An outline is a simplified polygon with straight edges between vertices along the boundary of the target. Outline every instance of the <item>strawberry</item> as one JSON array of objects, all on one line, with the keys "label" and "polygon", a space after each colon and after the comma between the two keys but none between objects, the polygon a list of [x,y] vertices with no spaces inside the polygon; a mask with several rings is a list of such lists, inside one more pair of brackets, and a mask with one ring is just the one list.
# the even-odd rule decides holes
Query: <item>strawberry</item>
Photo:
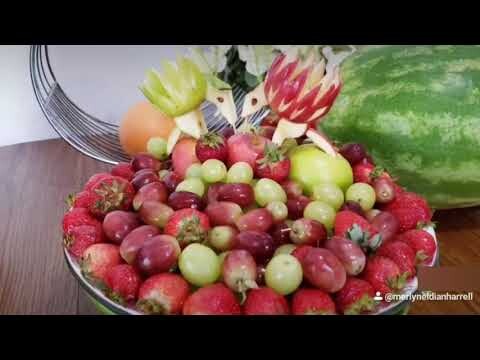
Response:
[{"label": "strawberry", "polygon": [[402,234],[397,236],[396,239],[397,240],[404,242],[414,251],[416,263],[419,264],[431,264],[437,248],[437,245],[434,238],[431,234],[426,231],[418,229],[413,229],[408,231],[407,231]]},{"label": "strawberry", "polygon": [[164,232],[165,234],[170,235],[176,238],[182,248],[193,242],[203,242],[206,240],[210,226],[210,222],[207,215],[195,209],[190,208],[186,208],[177,211],[172,214],[165,225]]},{"label": "strawberry", "polygon": [[133,266],[126,264],[119,264],[108,269],[105,276],[106,287],[107,287],[106,293],[109,298],[120,304],[125,304],[136,299],[141,282],[140,276]]},{"label": "strawberry", "polygon": [[335,315],[336,311],[335,304],[329,294],[321,290],[317,289],[299,289],[294,295],[292,301],[292,315]]},{"label": "strawberry", "polygon": [[187,282],[180,275],[169,273],[162,273],[148,278],[141,286],[138,293],[137,307],[146,314],[154,314],[175,315],[180,313],[189,294],[190,288]]},{"label": "strawberry", "polygon": [[62,223],[63,230],[64,234],[68,234],[71,229],[77,226],[84,225],[89,225],[98,228],[101,232],[102,226],[101,222],[96,219],[91,215],[87,209],[83,208],[73,208],[64,215]]},{"label": "strawberry", "polygon": [[88,208],[92,202],[93,196],[91,192],[89,191],[83,191],[76,194],[69,194],[66,201],[67,205],[71,208]]},{"label": "strawberry", "polygon": [[370,283],[376,292],[379,292],[383,295],[387,293],[391,293],[396,292],[404,288],[406,281],[407,273],[402,274],[395,262],[386,257],[376,255],[368,259],[366,267],[363,273],[363,279]]},{"label": "strawberry", "polygon": [[112,244],[102,243],[97,244],[94,244],[87,248],[84,253],[81,260],[81,267],[83,275],[91,281],[96,282],[100,282],[100,284],[106,284],[105,278],[107,271],[112,267],[121,263],[121,259],[118,246]]},{"label": "strawberry", "polygon": [[255,174],[257,178],[268,178],[273,180],[278,183],[282,182],[288,178],[290,170],[290,161],[284,154],[276,145],[267,143],[265,146],[264,153],[256,161]]},{"label": "strawberry", "polygon": [[89,191],[90,191],[95,184],[99,181],[113,177],[112,176],[112,175],[108,173],[99,173],[91,176],[84,186],[84,189],[82,190]]},{"label": "strawberry", "polygon": [[263,288],[253,289],[249,292],[244,305],[243,311],[245,315],[288,315],[290,311],[288,303],[284,296],[278,294],[273,290],[264,286]]},{"label": "strawberry", "polygon": [[399,241],[391,241],[393,242],[388,242],[381,246],[377,251],[376,255],[384,256],[390,259],[396,263],[402,273],[407,273],[408,278],[414,277],[416,273],[415,264],[415,252],[406,243]]},{"label": "strawberry", "polygon": [[353,172],[354,182],[370,183],[370,176],[373,171],[374,171],[375,167],[374,165],[373,165],[365,159],[358,163],[354,166],[353,167]]},{"label": "strawberry", "polygon": [[233,292],[223,284],[218,283],[201,288],[188,297],[183,307],[183,315],[241,315],[241,308],[239,303]]},{"label": "strawberry", "polygon": [[89,209],[92,214],[98,217],[103,217],[109,212],[116,210],[130,210],[135,192],[133,185],[123,178],[114,176],[110,177],[99,181],[92,186],[90,191],[93,194]]},{"label": "strawberry", "polygon": [[130,181],[132,180],[135,173],[130,163],[120,162],[111,169],[111,175],[120,177]]},{"label": "strawberry", "polygon": [[65,247],[67,248],[72,255],[79,259],[83,256],[84,253],[87,248],[94,244],[104,242],[104,237],[103,232],[101,228],[97,226],[87,225],[80,225],[72,228],[66,233],[64,235],[63,239]]},{"label": "strawberry", "polygon": [[209,159],[216,159],[226,163],[228,156],[228,148],[225,139],[221,135],[214,133],[207,133],[198,140],[195,148],[196,156],[202,163]]},{"label": "strawberry", "polygon": [[382,239],[376,228],[372,225],[364,218],[353,211],[344,210],[337,213],[334,224],[334,233],[336,236],[345,237],[351,240],[366,250],[375,250],[380,246]]},{"label": "strawberry", "polygon": [[339,312],[345,315],[355,315],[373,311],[376,304],[374,300],[375,291],[371,284],[364,280],[358,278],[348,277],[344,286],[336,295],[335,300]]},{"label": "strawberry", "polygon": [[416,228],[418,224],[431,222],[432,214],[431,209],[430,209],[426,200],[419,195],[411,192],[401,192],[396,195],[394,200],[382,207],[382,209],[391,213],[398,219],[400,226],[398,231],[403,232]]}]

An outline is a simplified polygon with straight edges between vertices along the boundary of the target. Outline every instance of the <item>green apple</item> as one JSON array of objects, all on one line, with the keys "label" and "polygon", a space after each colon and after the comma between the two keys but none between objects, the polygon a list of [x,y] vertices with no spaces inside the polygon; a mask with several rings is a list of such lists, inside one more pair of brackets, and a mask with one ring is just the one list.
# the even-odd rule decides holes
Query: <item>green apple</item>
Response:
[{"label": "green apple", "polygon": [[290,179],[296,181],[302,185],[308,195],[313,194],[313,188],[316,184],[323,183],[330,183],[335,184],[345,192],[353,182],[353,172],[351,167],[347,160],[340,155],[332,156],[325,153],[314,145],[307,144],[296,147],[290,151],[289,156],[291,162]]}]

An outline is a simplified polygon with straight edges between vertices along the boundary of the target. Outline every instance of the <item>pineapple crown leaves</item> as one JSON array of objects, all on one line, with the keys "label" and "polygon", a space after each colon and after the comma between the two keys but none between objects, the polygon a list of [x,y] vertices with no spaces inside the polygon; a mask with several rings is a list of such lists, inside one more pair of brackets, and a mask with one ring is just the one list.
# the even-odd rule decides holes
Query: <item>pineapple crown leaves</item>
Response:
[{"label": "pineapple crown leaves", "polygon": [[220,146],[225,144],[224,138],[218,134],[210,132],[201,137],[199,141],[200,141],[200,143],[209,146],[207,147],[218,149]]},{"label": "pineapple crown leaves", "polygon": [[258,160],[257,161],[258,164],[263,167],[264,166],[271,165],[278,162],[282,161],[286,158],[285,155],[285,149],[274,144],[273,143],[269,144],[265,144],[264,157]]}]

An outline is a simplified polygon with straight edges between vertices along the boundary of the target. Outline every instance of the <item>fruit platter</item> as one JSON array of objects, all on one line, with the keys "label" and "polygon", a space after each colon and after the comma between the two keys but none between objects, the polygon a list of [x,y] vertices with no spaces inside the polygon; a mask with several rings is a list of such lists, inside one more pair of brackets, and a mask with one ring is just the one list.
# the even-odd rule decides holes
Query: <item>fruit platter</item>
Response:
[{"label": "fruit platter", "polygon": [[[74,189],[62,220],[64,254],[69,269],[101,312],[109,314],[156,315],[353,315],[402,314],[408,312],[408,301],[389,303],[383,300],[385,294],[412,294],[418,289],[417,268],[438,265],[439,254],[430,205],[423,197],[402,187],[387,170],[376,164],[367,147],[355,142],[341,144],[330,139],[319,128],[342,89],[341,64],[348,53],[334,54],[328,47],[319,52],[314,50],[284,49],[278,53],[246,96],[240,112],[235,107],[231,85],[219,76],[219,66],[212,55],[196,49],[191,57],[181,57],[175,62],[164,62],[162,72],[150,70],[140,88],[148,101],[140,105],[161,124],[161,134],[131,139],[134,130],[120,129],[120,139],[132,161],[118,163],[105,172],[93,174],[81,189]],[[227,124],[217,131],[212,131],[199,108],[206,101],[213,103]],[[251,124],[248,117],[266,107],[271,111],[259,124]],[[140,122],[137,108],[128,114],[128,122]]]}]

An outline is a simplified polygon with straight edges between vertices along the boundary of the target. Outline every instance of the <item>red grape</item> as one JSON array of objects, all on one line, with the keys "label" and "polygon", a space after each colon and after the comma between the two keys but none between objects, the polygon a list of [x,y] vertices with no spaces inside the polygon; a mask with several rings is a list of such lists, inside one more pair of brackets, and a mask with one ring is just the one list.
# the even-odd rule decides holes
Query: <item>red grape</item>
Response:
[{"label": "red grape", "polygon": [[353,166],[358,163],[365,158],[367,154],[363,145],[355,143],[351,143],[353,144],[347,144],[342,147],[339,152],[350,164],[352,166]]},{"label": "red grape", "polygon": [[222,184],[218,189],[217,201],[228,201],[236,203],[242,207],[246,207],[250,205],[254,202],[254,193],[253,189],[250,184],[240,183],[232,183],[228,184]]},{"label": "red grape", "polygon": [[282,181],[281,185],[287,195],[287,198],[295,198],[299,197],[304,193],[300,184],[292,180],[287,180],[283,182]]},{"label": "red grape", "polygon": [[271,230],[271,235],[274,241],[274,247],[276,248],[282,245],[286,244],[290,242],[290,228],[286,222],[280,222],[282,223],[275,224],[272,231]]},{"label": "red grape", "polygon": [[266,269],[264,265],[257,265],[257,271],[256,283],[259,285],[264,285],[265,283],[265,273]]},{"label": "red grape", "polygon": [[204,208],[204,203],[202,199],[197,194],[190,192],[184,191],[175,192],[171,193],[168,199],[168,204],[172,209],[177,210],[187,208],[191,208],[201,210]]},{"label": "red grape", "polygon": [[267,233],[260,232],[256,231],[245,231],[238,234],[236,238],[236,249],[242,249],[248,251],[253,256],[257,263],[261,264],[265,264],[272,256],[275,249],[273,240],[271,236]]},{"label": "red grape", "polygon": [[147,239],[159,234],[159,229],[154,226],[148,225],[144,225],[135,229],[128,234],[123,240],[120,246],[120,255],[127,263],[132,264],[134,261],[137,253]]},{"label": "red grape", "polygon": [[236,222],[237,228],[241,231],[253,231],[266,232],[270,229],[273,224],[273,218],[271,214],[267,209],[263,208],[257,208],[259,209],[254,209],[241,216]]},{"label": "red grape", "polygon": [[135,260],[136,267],[146,276],[151,276],[158,273],[167,272],[175,268],[177,264],[177,261],[181,251],[180,247],[177,241],[174,237],[167,235],[159,235],[154,237],[147,239],[137,253]]},{"label": "red grape", "polygon": [[225,184],[221,183],[213,183],[215,184],[211,184],[208,188],[206,198],[207,204],[210,204],[219,201],[218,196],[219,198],[219,194],[220,188]]},{"label": "red grape", "polygon": [[183,179],[176,173],[172,171],[171,171],[166,175],[165,175],[163,179],[162,179],[167,189],[170,193],[174,192],[178,185],[179,184],[181,183]]},{"label": "red grape", "polygon": [[354,201],[348,200],[342,205],[339,211],[341,211],[346,210],[351,211],[363,217],[365,217],[365,214],[362,208],[359,203]]},{"label": "red grape", "polygon": [[238,204],[231,202],[215,202],[209,204],[205,210],[205,212],[209,218],[212,226],[224,225],[228,225],[235,226],[237,221],[243,213],[241,208]]},{"label": "red grape", "polygon": [[274,132],[275,132],[276,128],[272,126],[265,125],[261,125],[258,129],[258,134],[270,140],[272,140]]},{"label": "red grape", "polygon": [[247,250],[232,250],[225,257],[222,267],[222,278],[225,284],[232,290],[244,295],[249,289],[258,287],[255,281],[257,276],[257,266],[253,257]]},{"label": "red grape", "polygon": [[327,292],[332,293],[339,291],[344,285],[346,281],[346,272],[340,260],[329,250],[321,248],[310,248],[301,262],[303,270],[304,276],[308,281],[313,286]]},{"label": "red grape", "polygon": [[326,241],[325,248],[331,251],[340,261],[343,265],[348,275],[355,276],[361,273],[365,267],[366,261],[366,257],[363,251],[357,244],[346,238],[338,236],[334,236]]},{"label": "red grape", "polygon": [[302,195],[295,198],[291,198],[287,200],[288,216],[289,219],[294,220],[298,219],[303,217],[305,207],[312,201],[307,197]]},{"label": "red grape", "polygon": [[140,209],[144,201],[151,200],[161,202],[163,203],[166,202],[168,194],[165,185],[161,182],[153,182],[148,184],[141,187],[138,191],[133,200],[133,208],[137,211]]},{"label": "red grape", "polygon": [[371,222],[371,223],[378,231],[381,236],[382,243],[385,243],[393,239],[399,231],[400,227],[399,222],[396,217],[389,212],[383,211],[375,216]]},{"label": "red grape", "polygon": [[134,187],[137,191],[144,186],[151,183],[158,182],[160,181],[157,173],[150,169],[143,169],[145,170],[141,170],[135,174],[131,182]]},{"label": "red grape", "polygon": [[125,236],[140,225],[140,221],[135,213],[117,210],[109,213],[105,216],[102,226],[105,234],[110,241],[116,244],[120,245]]},{"label": "red grape", "polygon": [[228,126],[220,131],[220,133],[226,140],[233,135],[234,135],[235,131],[234,130],[231,126]]},{"label": "red grape", "polygon": [[319,246],[326,240],[327,236],[327,232],[323,224],[314,220],[303,218],[295,220],[291,226],[290,238],[294,244],[300,245],[304,245]]},{"label": "red grape", "polygon": [[395,191],[393,182],[390,179],[386,178],[379,178],[374,181],[374,188],[376,196],[376,201],[383,204],[391,202],[395,197]]},{"label": "red grape", "polygon": [[134,171],[136,172],[143,169],[151,169],[155,171],[159,171],[162,167],[162,163],[151,155],[146,153],[141,153],[134,156],[131,162],[131,165]]},{"label": "red grape", "polygon": [[174,212],[174,210],[165,204],[157,201],[145,201],[140,209],[139,214],[143,222],[149,225],[153,225],[162,228],[166,225],[166,223],[169,218]]}]

